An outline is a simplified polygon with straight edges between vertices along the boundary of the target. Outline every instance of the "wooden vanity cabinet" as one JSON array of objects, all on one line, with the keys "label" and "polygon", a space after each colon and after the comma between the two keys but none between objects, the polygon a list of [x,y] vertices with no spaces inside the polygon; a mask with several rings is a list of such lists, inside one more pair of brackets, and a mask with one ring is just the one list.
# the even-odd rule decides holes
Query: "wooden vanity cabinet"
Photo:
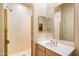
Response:
[{"label": "wooden vanity cabinet", "polygon": [[36,44],[36,56],[59,56],[59,55],[48,49],[38,44]]}]

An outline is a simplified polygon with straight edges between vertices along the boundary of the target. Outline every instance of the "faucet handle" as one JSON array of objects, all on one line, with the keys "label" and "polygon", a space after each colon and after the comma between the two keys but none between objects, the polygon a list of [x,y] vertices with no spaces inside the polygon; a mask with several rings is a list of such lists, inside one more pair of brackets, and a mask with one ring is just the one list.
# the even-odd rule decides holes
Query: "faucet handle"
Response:
[{"label": "faucet handle", "polygon": [[50,40],[51,43],[54,41]]}]

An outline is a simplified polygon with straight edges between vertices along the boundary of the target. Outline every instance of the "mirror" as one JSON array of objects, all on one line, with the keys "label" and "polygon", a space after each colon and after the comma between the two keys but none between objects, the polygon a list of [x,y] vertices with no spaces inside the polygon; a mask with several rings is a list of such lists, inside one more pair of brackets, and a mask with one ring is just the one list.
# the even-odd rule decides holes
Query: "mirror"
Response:
[{"label": "mirror", "polygon": [[65,41],[69,42],[73,42],[73,44],[75,39],[74,38],[75,34],[74,36],[74,4],[72,3],[65,3],[61,4],[55,3],[39,3],[35,5],[36,10],[34,11],[38,14],[36,14],[38,19],[38,38],[44,38],[42,39],[52,40],[50,39]]},{"label": "mirror", "polygon": [[60,28],[61,32],[61,40],[66,40],[67,41],[74,42],[74,35],[75,37],[74,33],[75,35],[74,30],[74,4],[70,3],[72,4],[62,4],[61,6],[61,10],[62,14],[61,12],[62,16],[61,25],[61,30]]},{"label": "mirror", "polygon": [[[73,3],[65,3],[58,6],[55,6],[55,4],[54,3],[49,3],[47,4],[47,37],[49,39],[53,38],[53,39],[56,39],[56,40],[63,40],[63,41],[74,42],[74,4]],[[53,7],[54,6],[54,7]]]}]

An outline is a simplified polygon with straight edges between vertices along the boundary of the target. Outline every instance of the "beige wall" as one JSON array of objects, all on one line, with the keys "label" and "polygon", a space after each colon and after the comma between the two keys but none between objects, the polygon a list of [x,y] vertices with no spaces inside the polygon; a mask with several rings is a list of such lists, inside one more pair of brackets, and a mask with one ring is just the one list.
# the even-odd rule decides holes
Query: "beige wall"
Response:
[{"label": "beige wall", "polygon": [[34,10],[35,12],[34,13],[38,15],[36,16],[45,16],[46,18],[47,14],[47,4],[45,3],[34,3]]},{"label": "beige wall", "polygon": [[3,4],[0,3],[0,55],[4,55],[4,33],[3,35],[4,31],[4,26],[3,13]]},{"label": "beige wall", "polygon": [[75,4],[75,47],[76,45],[75,49],[76,47],[75,54],[75,55],[79,56],[79,4],[77,4],[79,3]]},{"label": "beige wall", "polygon": [[[10,42],[8,45],[8,53],[9,55],[19,52],[30,49],[31,47],[31,11],[26,5],[20,4],[8,4],[8,39]],[[11,8],[12,11],[10,11]]]}]

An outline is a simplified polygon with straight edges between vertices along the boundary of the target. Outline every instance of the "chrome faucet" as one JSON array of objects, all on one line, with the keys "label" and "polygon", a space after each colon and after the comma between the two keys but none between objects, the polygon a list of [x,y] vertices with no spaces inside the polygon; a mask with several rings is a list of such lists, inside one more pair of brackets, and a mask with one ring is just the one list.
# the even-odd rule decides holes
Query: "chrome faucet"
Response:
[{"label": "chrome faucet", "polygon": [[50,40],[51,43],[55,45],[57,45],[57,41]]}]

